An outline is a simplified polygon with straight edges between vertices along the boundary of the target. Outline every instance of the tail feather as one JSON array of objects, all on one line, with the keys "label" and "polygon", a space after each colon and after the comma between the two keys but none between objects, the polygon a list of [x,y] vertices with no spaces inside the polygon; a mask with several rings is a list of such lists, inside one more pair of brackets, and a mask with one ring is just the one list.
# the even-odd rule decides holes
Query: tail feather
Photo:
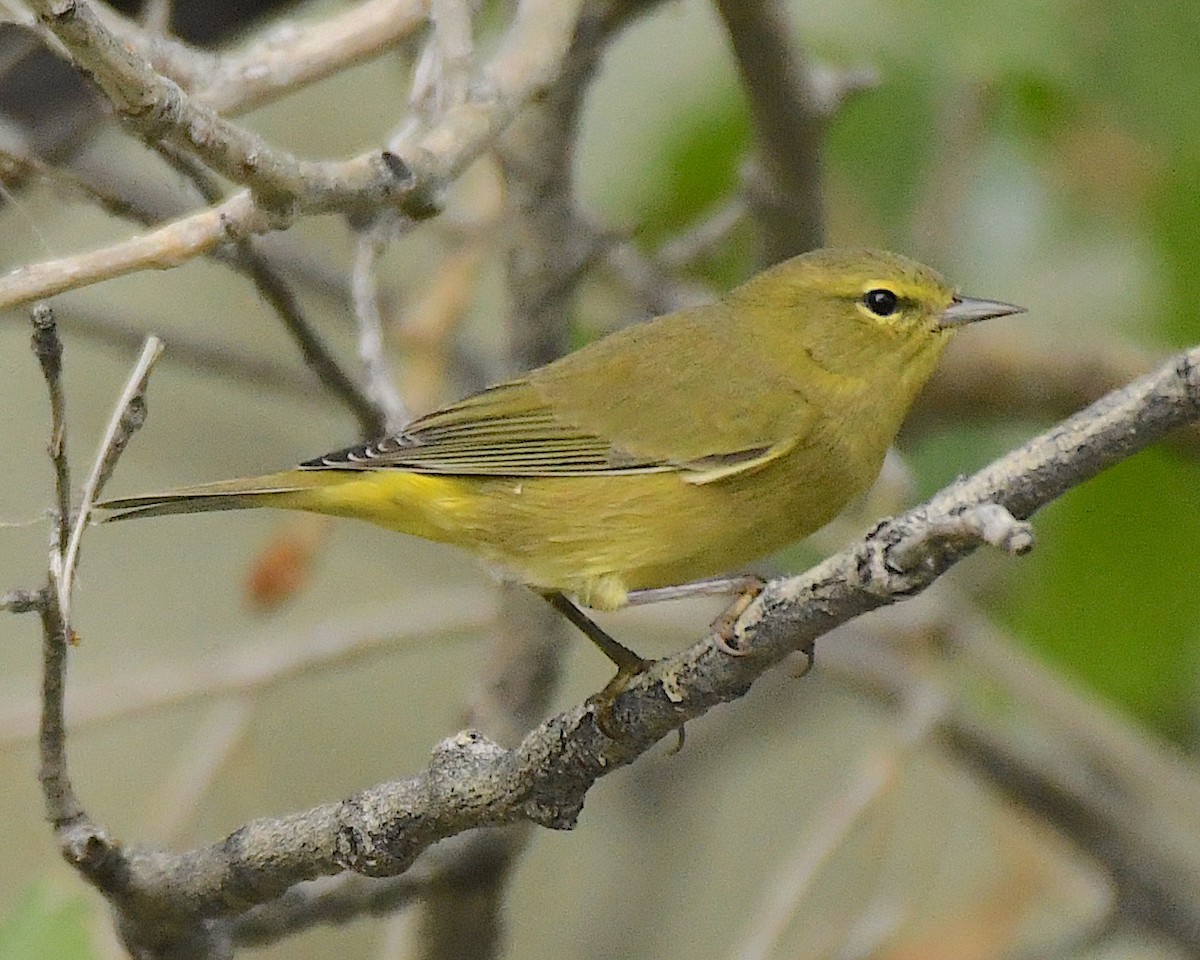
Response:
[{"label": "tail feather", "polygon": [[115,498],[96,504],[96,508],[112,512],[103,522],[176,514],[231,510],[278,505],[279,498],[310,488],[315,484],[304,474],[291,472],[280,474],[195,485],[157,493]]},{"label": "tail feather", "polygon": [[298,510],[365,520],[396,531],[443,542],[463,541],[453,521],[472,502],[471,493],[458,478],[415,474],[400,470],[349,470],[331,469],[299,469],[275,474],[190,486],[157,493],[111,499],[96,505],[100,510],[111,512],[105,521],[262,507]]}]

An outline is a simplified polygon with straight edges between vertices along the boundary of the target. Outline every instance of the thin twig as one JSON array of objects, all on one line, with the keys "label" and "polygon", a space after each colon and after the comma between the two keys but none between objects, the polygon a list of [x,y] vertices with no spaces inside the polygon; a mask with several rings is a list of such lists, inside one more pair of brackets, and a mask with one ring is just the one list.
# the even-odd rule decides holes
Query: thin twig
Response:
[{"label": "thin twig", "polygon": [[[388,432],[386,410],[343,369],[324,340],[306,316],[289,284],[269,258],[262,254],[253,237],[242,237],[225,255],[220,247],[214,253],[240,273],[250,278],[266,303],[274,310],[297,345],[306,364],[333,395],[343,402],[358,420],[363,440],[375,439]],[[191,156],[172,147],[159,144],[159,153],[179,172],[191,182],[207,202],[214,204],[220,201],[222,187],[208,171]]]},{"label": "thin twig", "polygon": [[44,183],[62,197],[67,199],[88,201],[113,216],[138,222],[145,222],[140,207],[128,199],[117,195],[102,185],[88,180],[77,171],[52,165],[33,155],[15,152],[10,149],[0,149],[0,179],[6,184],[33,181]]},{"label": "thin twig", "polygon": [[57,834],[63,829],[82,825],[86,828],[84,811],[76,795],[68,773],[66,753],[66,728],[64,710],[67,656],[73,637],[57,603],[57,584],[48,584],[40,610],[43,635],[43,657],[41,699],[42,707],[39,728],[39,776],[47,818]]},{"label": "thin twig", "polygon": [[64,619],[69,623],[69,615],[71,592],[82,537],[93,504],[109,478],[118,460],[131,438],[143,425],[146,414],[145,392],[149,376],[163,349],[163,343],[157,337],[151,336],[146,339],[142,352],[131,373],[114,408],[83,490],[64,556],[59,584],[59,601]]},{"label": "thin twig", "polygon": [[433,30],[416,66],[409,100],[413,106],[428,116],[435,118],[451,107],[464,102],[467,96],[470,76],[471,56],[474,48],[471,29],[470,9],[465,0],[431,0],[430,15]]},{"label": "thin twig", "polygon": [[726,201],[688,227],[684,232],[665,239],[656,253],[656,258],[667,270],[676,271],[690,267],[703,257],[709,255],[727,241],[732,233],[747,218],[748,210],[744,197],[738,195]]},{"label": "thin twig", "polygon": [[84,816],[67,772],[64,706],[67,651],[73,637],[61,603],[64,596],[62,573],[69,540],[71,516],[70,474],[65,445],[66,421],[61,379],[62,367],[62,347],[51,310],[43,304],[33,310],[33,346],[49,391],[52,423],[48,451],[54,467],[57,509],[53,523],[54,539],[50,554],[48,579],[38,605],[43,631],[43,664],[39,734],[39,775],[47,817],[56,829],[79,821]]},{"label": "thin twig", "polygon": [[396,387],[392,369],[385,352],[382,316],[380,312],[376,272],[377,262],[386,246],[393,227],[390,223],[383,221],[360,232],[357,240],[352,275],[352,290],[358,327],[359,354],[366,372],[366,393],[375,409],[381,412],[381,430],[371,439],[387,434],[397,433],[410,418],[405,404]]},{"label": "thin twig", "polygon": [[[223,697],[259,694],[302,677],[322,673],[392,651],[417,651],[455,638],[483,633],[494,618],[494,603],[489,596],[465,595],[461,588],[453,591],[424,593],[425,603],[415,606],[410,602],[391,604],[353,618],[342,616],[312,626],[301,632],[291,630],[268,636],[252,644],[229,642],[220,658],[206,657],[198,661],[121,673],[92,686],[77,690],[70,698],[72,729],[116,722],[199,701]],[[37,729],[39,704],[32,699],[19,699],[0,704],[0,746],[26,741]],[[14,594],[14,604],[40,600],[38,594]]]},{"label": "thin twig", "polygon": [[57,551],[59,562],[67,552],[71,511],[71,489],[69,465],[66,453],[66,421],[65,398],[62,386],[62,346],[53,312],[47,304],[41,303],[35,306],[31,313],[33,329],[32,348],[39,362],[49,393],[51,416],[51,429],[48,450],[55,472]]},{"label": "thin twig", "polygon": [[88,252],[19,267],[0,278],[0,309],[147,269],[171,269],[209,252],[222,243],[272,228],[272,219],[254,203],[249,191],[240,191],[219,205],[181,218],[156,230]]}]

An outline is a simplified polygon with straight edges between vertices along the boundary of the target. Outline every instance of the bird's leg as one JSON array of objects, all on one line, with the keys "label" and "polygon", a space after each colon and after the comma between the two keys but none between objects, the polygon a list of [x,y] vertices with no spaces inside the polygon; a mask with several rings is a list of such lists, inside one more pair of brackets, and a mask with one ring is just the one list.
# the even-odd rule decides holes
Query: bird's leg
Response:
[{"label": "bird's leg", "polygon": [[648,589],[631,592],[628,597],[628,604],[643,604],[690,597],[735,594],[734,600],[711,624],[717,648],[730,656],[743,656],[748,652],[733,644],[733,626],[750,604],[764,589],[766,581],[755,575],[739,575],[697,581],[670,587]]},{"label": "bird's leg", "polygon": [[631,605],[640,605],[701,596],[718,596],[744,593],[753,589],[755,597],[765,586],[765,580],[757,575],[746,574],[734,576],[704,579],[672,586],[631,591],[627,596],[626,604]]},{"label": "bird's leg", "polygon": [[596,624],[574,603],[560,592],[541,594],[545,599],[593,642],[607,658],[615,664],[618,670],[617,678],[627,680],[645,671],[652,661],[647,661],[620,643]]},{"label": "bird's leg", "polygon": [[[620,643],[596,624],[574,603],[560,592],[541,594],[551,605],[592,641],[617,668],[617,675],[598,693],[588,699],[596,706],[595,717],[599,729],[611,739],[617,739],[612,721],[612,707],[616,697],[625,690],[632,679],[647,669],[653,661],[644,659]],[[682,732],[679,746],[682,747]]]}]

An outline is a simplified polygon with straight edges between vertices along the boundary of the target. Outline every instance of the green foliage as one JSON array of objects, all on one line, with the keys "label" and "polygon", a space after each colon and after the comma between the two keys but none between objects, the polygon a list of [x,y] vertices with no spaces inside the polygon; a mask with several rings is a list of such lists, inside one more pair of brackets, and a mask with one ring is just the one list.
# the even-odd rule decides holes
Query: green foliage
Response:
[{"label": "green foliage", "polygon": [[880,231],[892,247],[902,247],[904,228],[911,218],[913,203],[927,174],[935,142],[929,131],[934,130],[936,85],[928,73],[904,66],[888,71],[885,81],[876,89],[852,99],[838,115],[828,137],[829,166],[839,190],[852,190],[859,206],[871,216],[873,228]]},{"label": "green foliage", "polygon": [[0,960],[86,960],[97,956],[87,931],[89,907],[81,896],[66,897],[44,882],[38,882],[27,890],[24,898],[0,925]]},{"label": "green foliage", "polygon": [[1029,72],[1015,72],[1000,79],[990,88],[993,124],[1011,137],[1027,142],[1046,144],[1080,120],[1081,104],[1075,93],[1056,77]]},{"label": "green foliage", "polygon": [[1165,339],[1173,343],[1182,344],[1195,341],[1200,335],[1200,259],[1197,254],[1200,231],[1200,143],[1179,150],[1168,167],[1154,183],[1148,206],[1152,237],[1157,246],[1160,258],[1164,297],[1167,307],[1162,313],[1161,328]]},{"label": "green foliage", "polygon": [[[742,103],[733,95],[707,103],[704,111],[692,114],[671,129],[662,145],[662,159],[654,168],[638,232],[638,240],[649,247],[655,247],[673,235],[684,231],[735,193],[750,140],[749,121]],[[743,233],[744,243],[725,244],[711,261],[702,265],[704,276],[720,288],[734,284],[754,270],[749,234]]]},{"label": "green foliage", "polygon": [[1039,546],[1006,599],[995,611],[1047,656],[1160,730],[1180,737],[1189,733],[1196,674],[1196,624],[1200,624],[1200,592],[1196,588],[1198,569],[1196,544],[1200,542],[1200,513],[1195,509],[1200,480],[1200,466],[1182,461],[1170,451],[1152,450],[1113,468],[1067,496],[1038,519]]}]

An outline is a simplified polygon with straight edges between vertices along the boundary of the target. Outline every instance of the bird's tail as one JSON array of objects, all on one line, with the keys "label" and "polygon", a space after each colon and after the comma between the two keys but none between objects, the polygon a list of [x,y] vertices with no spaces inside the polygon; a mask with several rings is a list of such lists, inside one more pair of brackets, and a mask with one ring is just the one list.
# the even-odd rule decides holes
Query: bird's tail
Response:
[{"label": "bird's tail", "polygon": [[310,473],[295,470],[276,474],[193,485],[162,492],[110,499],[97,504],[96,508],[112,512],[104,518],[105,522],[119,520],[167,515],[264,507],[303,507],[296,503],[298,497],[327,481],[317,472]]}]

